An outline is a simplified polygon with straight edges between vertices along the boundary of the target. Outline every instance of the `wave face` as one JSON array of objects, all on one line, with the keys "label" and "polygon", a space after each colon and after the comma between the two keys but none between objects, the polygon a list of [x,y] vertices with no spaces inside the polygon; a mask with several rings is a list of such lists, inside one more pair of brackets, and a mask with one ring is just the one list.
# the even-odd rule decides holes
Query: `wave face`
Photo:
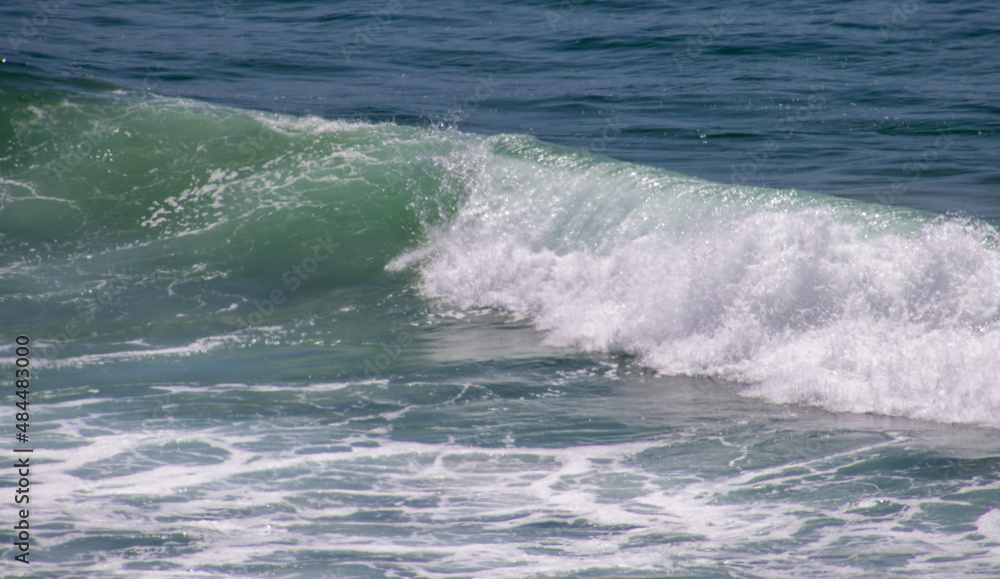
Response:
[{"label": "wave face", "polygon": [[[75,356],[133,352],[125,343],[141,340],[168,350],[191,344],[199,351],[212,344],[251,344],[267,327],[287,331],[317,315],[318,303],[334,303],[338,291],[384,285],[386,262],[418,243],[425,228],[453,212],[458,199],[449,199],[447,173],[436,165],[432,155],[447,155],[469,137],[386,124],[372,125],[268,114],[120,91],[83,94],[54,91],[20,92],[9,90],[0,95],[11,122],[1,127],[0,178],[0,270],[5,282],[3,315],[34,330],[36,339],[48,340],[47,357],[57,360]],[[94,335],[120,345],[95,352]],[[344,331],[327,320],[326,333]]]},{"label": "wave face", "polygon": [[[132,271],[129,284],[115,291],[120,316],[90,322],[90,329],[134,339],[154,322],[190,343],[227,333],[240,338],[258,297],[280,287],[285,297],[322,296],[332,288],[363,287],[397,271],[415,269],[422,294],[470,308],[493,307],[535,324],[551,345],[636,355],[640,362],[664,374],[709,376],[740,384],[743,392],[775,402],[812,404],[835,410],[1000,426],[1000,257],[995,229],[978,222],[800,192],[722,185],[550,145],[522,135],[481,136],[384,124],[374,125],[262,114],[185,101],[124,93],[89,95],[7,93],[2,97],[11,117],[2,161],[1,261],[10,304],[45,330],[58,331],[89,293],[113,283],[107,272],[121,266]],[[322,241],[337,265],[307,277],[273,278],[291,264],[308,265],[308,251]],[[279,326],[302,312],[286,307],[265,322]]]}]

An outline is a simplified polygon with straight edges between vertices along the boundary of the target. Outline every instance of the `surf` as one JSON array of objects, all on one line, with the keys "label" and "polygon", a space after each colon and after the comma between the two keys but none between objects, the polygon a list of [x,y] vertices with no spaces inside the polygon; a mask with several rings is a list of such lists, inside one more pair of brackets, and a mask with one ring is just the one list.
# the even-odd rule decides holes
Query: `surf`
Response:
[{"label": "surf", "polygon": [[[141,321],[144,300],[174,298],[170,316],[208,316],[204,326],[191,326],[187,343],[245,330],[256,303],[279,287],[292,304],[327,298],[331,289],[385,286],[386,276],[417,288],[424,299],[468,308],[491,308],[540,330],[546,344],[597,353],[625,352],[661,374],[714,377],[736,384],[743,393],[777,403],[809,404],[835,410],[1000,427],[1000,259],[996,229],[975,219],[938,215],[792,190],[778,190],[717,183],[542,142],[527,135],[480,135],[428,128],[271,114],[124,91],[5,93],[12,127],[3,161],[2,264],[13,298],[41,310],[74,311],[81,293],[104,287],[117,266],[127,264],[133,285],[116,298]],[[319,239],[331,258],[294,288],[272,275],[305,263]],[[291,324],[300,308],[270,308],[267,324]],[[197,301],[176,300],[185,284]]]}]

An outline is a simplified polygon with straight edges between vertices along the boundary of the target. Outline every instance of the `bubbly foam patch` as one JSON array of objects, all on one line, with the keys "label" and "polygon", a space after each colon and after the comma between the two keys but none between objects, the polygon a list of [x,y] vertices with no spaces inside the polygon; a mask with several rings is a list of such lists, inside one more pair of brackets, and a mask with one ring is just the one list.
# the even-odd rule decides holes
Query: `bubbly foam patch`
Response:
[{"label": "bubbly foam patch", "polygon": [[[397,441],[383,435],[342,432],[339,425],[295,425],[294,421],[223,426],[200,432],[162,428],[123,432],[95,426],[83,417],[63,420],[52,435],[73,443],[67,448],[47,450],[46,483],[38,488],[38,498],[62,525],[45,542],[84,569],[98,566],[110,576],[154,577],[157,564],[208,576],[240,576],[267,568],[278,574],[318,563],[324,573],[358,577],[357,565],[404,576],[509,578],[550,574],[570,576],[592,570],[641,570],[648,573],[696,573],[704,569],[752,566],[771,577],[863,573],[867,569],[934,573],[943,557],[951,559],[950,571],[995,570],[1000,563],[986,546],[1000,539],[996,515],[980,503],[998,492],[997,482],[954,476],[940,498],[906,490],[927,482],[908,478],[903,468],[886,469],[883,461],[908,443],[904,436],[883,438],[839,452],[763,468],[740,470],[711,450],[725,446],[738,464],[752,449],[744,443],[688,432],[646,441],[561,448],[526,447],[478,448],[458,444]],[[118,550],[104,553],[100,562],[88,563],[87,540],[117,536]],[[703,449],[696,460],[716,476],[698,476],[676,462],[693,448]],[[325,391],[332,396],[363,396],[364,386],[357,384]]]},{"label": "bubbly foam patch", "polygon": [[1000,426],[1000,265],[996,231],[983,224],[953,218],[919,219],[907,213],[864,204],[787,192],[725,187],[630,165],[569,156],[552,158],[535,146],[501,135],[476,152],[450,158],[446,164],[465,179],[468,198],[450,225],[433,231],[427,244],[389,264],[391,269],[419,264],[424,294],[470,307],[493,306],[533,320],[553,345],[575,345],[588,350],[623,350],[640,355],[643,362],[667,374],[713,376],[748,384],[746,393],[773,401],[815,404],[837,411],[872,412],[932,420]]}]

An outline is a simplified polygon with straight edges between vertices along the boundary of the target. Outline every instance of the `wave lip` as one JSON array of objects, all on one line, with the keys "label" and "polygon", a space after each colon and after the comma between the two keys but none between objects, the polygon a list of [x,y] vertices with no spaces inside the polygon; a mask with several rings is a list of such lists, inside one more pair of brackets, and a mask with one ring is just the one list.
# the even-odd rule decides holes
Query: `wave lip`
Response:
[{"label": "wave lip", "polygon": [[490,306],[532,319],[550,344],[605,351],[622,350],[638,354],[642,362],[664,373],[713,376],[746,384],[745,393],[781,403],[808,403],[839,411],[868,412],[939,421],[1000,426],[1000,260],[995,229],[974,221],[926,215],[804,193],[723,186],[632,165],[555,152],[527,138],[502,136],[450,163],[461,170],[469,196],[451,223],[432,232],[425,245],[397,259],[390,267],[419,263],[424,294],[470,307]]},{"label": "wave lip", "polygon": [[[713,376],[745,384],[745,392],[774,401],[818,404],[826,408],[1000,427],[1000,261],[997,232],[985,224],[798,192],[727,186],[549,145],[523,135],[476,136],[447,131],[266,115],[175,99],[139,96],[115,99],[51,94],[10,106],[16,144],[5,160],[3,219],[24,226],[5,229],[0,267],[16,273],[12,292],[43,311],[75,312],[79,295],[126,263],[146,283],[115,293],[117,307],[143,321],[195,314],[203,302],[219,315],[247,319],[255,301],[289,287],[280,272],[309,259],[318,238],[338,250],[305,292],[368,283],[390,259],[389,269],[416,265],[424,294],[469,307],[495,307],[531,319],[553,345],[632,352],[663,373]],[[174,300],[159,311],[137,306],[155,295]],[[192,327],[190,343],[216,335],[217,327]],[[39,263],[29,254],[37,247],[45,252]],[[74,153],[83,138],[91,153]],[[50,284],[62,293],[40,293]]]}]

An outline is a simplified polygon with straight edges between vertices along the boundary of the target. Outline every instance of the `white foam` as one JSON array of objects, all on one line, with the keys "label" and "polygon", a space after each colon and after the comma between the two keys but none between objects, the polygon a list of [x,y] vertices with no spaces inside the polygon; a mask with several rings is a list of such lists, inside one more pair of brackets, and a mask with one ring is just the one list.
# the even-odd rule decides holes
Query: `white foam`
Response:
[{"label": "white foam", "polygon": [[[87,441],[87,446],[46,450],[46,482],[37,489],[39,501],[66,526],[48,544],[119,531],[126,520],[130,534],[168,537],[182,535],[198,547],[175,557],[149,550],[121,558],[112,553],[104,560],[109,572],[120,571],[133,557],[176,559],[204,574],[217,565],[241,566],[272,560],[292,565],[297,557],[332,550],[353,552],[345,562],[356,563],[387,554],[411,575],[448,578],[463,570],[477,577],[506,578],[550,573],[573,574],[600,567],[679,573],[700,565],[740,567],[751,564],[768,576],[824,576],[842,571],[844,556],[877,557],[899,552],[910,559],[907,568],[932,573],[940,556],[961,558],[948,569],[996,568],[1000,561],[982,547],[998,537],[996,510],[985,513],[974,522],[982,538],[938,530],[926,509],[962,503],[957,482],[948,500],[923,495],[885,497],[871,484],[854,497],[824,502],[795,497],[830,493],[852,482],[842,476],[841,467],[878,458],[905,439],[889,440],[812,461],[703,480],[690,476],[681,481],[653,471],[670,463],[636,457],[690,442],[684,434],[657,440],[564,448],[475,448],[449,443],[434,444],[370,438],[371,432],[330,442],[343,445],[361,439],[378,445],[301,455],[290,451],[330,429],[282,424],[232,427],[194,433],[177,430],[79,435],[87,419],[70,417],[59,424],[58,435]],[[211,448],[215,463],[171,464],[156,452],[179,444],[191,445],[190,457]],[[399,522],[368,522],[350,517],[380,511],[398,513]],[[968,481],[963,489],[994,493],[998,485]],[[899,506],[883,516],[858,510]],[[119,465],[146,461],[137,468],[115,472]],[[266,443],[273,451],[248,450],[248,445]],[[576,526],[581,532],[561,533],[558,524]],[[288,449],[274,448],[276,436],[287,443]],[[753,493],[752,497],[734,500],[731,493]],[[837,525],[812,527],[814,522],[826,520]],[[406,531],[404,538],[387,530]],[[759,550],[770,543],[781,548]],[[459,532],[464,540],[448,539]]]},{"label": "white foam", "polygon": [[[203,354],[209,351],[221,349],[237,339],[232,336],[215,336],[199,339],[189,345],[170,347],[151,347],[139,350],[133,349],[70,357],[62,359],[56,359],[49,361],[56,367],[84,367],[90,365],[97,365],[119,360],[136,360],[145,358],[164,357],[186,357]],[[124,344],[137,345],[135,341],[129,341]]]},{"label": "white foam", "polygon": [[[639,354],[643,362],[665,373],[713,376],[748,384],[746,393],[773,401],[814,404],[838,411],[870,412],[941,421],[1000,426],[1000,265],[996,231],[982,224],[949,218],[920,222],[904,214],[783,192],[723,187],[618,163],[598,163],[572,158],[528,160],[483,149],[451,158],[449,167],[464,177],[469,195],[454,222],[431,233],[428,243],[390,263],[392,270],[419,264],[424,294],[466,307],[495,307],[532,320],[554,346],[576,345],[589,350],[624,350]],[[511,137],[495,137],[492,145],[511,147]]]},{"label": "white foam", "polygon": [[277,115],[262,113],[256,114],[258,120],[272,129],[289,135],[298,132],[305,132],[315,134],[353,132],[373,126],[366,123],[324,119],[313,115],[301,117],[288,115]]}]

